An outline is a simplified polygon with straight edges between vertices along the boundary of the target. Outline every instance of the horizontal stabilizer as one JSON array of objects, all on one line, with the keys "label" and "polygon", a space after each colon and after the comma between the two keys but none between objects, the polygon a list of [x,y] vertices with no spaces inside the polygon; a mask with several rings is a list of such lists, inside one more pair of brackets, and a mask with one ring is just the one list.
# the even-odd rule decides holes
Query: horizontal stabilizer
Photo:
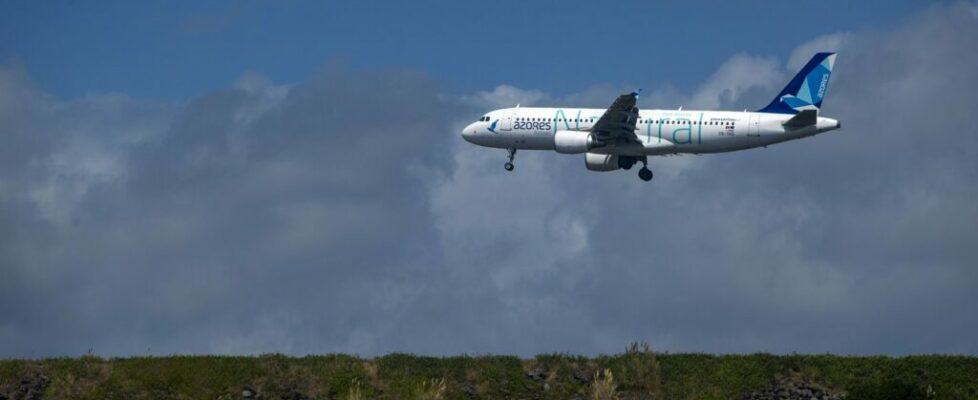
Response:
[{"label": "horizontal stabilizer", "polygon": [[813,109],[806,109],[808,110],[803,110],[785,122],[783,125],[789,127],[801,127],[805,126],[814,125],[817,123],[817,110]]}]

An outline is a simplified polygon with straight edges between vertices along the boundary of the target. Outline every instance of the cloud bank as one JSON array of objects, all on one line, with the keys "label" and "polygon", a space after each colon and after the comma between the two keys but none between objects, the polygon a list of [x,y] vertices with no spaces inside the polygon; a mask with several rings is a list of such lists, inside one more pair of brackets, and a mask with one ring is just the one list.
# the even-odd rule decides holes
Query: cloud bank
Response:
[{"label": "cloud bank", "polygon": [[598,86],[565,96],[505,85],[474,94],[453,94],[438,80],[412,71],[361,71],[330,63],[307,81],[280,86],[255,73],[245,74],[230,87],[183,104],[168,104],[111,93],[64,100],[36,89],[24,68],[10,62],[0,67],[0,307],[0,357],[78,355],[90,348],[104,355],[284,352],[294,354],[342,352],[372,355],[395,351],[431,354],[565,352],[591,354],[618,351],[629,341],[645,339],[661,350],[719,352],[978,353],[973,334],[978,328],[978,260],[972,248],[978,236],[978,138],[970,118],[978,103],[968,89],[977,87],[978,7],[965,3],[935,7],[886,31],[841,32],[804,43],[786,58],[743,53],[725,62],[692,93],[652,92],[640,99],[640,107],[759,108],[816,49],[841,51],[823,112],[844,122],[842,131],[749,152],[652,159],[656,179],[645,185],[630,172],[592,173],[584,170],[582,157],[520,151],[515,173],[503,172],[504,152],[474,147],[460,140],[459,129],[487,109],[520,103],[597,106],[610,102],[621,87]]}]

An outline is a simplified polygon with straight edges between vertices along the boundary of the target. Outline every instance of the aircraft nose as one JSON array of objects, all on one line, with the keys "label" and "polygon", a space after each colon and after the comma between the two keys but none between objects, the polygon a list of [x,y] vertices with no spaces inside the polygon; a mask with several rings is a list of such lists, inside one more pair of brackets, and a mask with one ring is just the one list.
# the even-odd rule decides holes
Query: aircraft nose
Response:
[{"label": "aircraft nose", "polygon": [[470,124],[464,128],[461,133],[462,138],[470,143],[474,143],[473,141],[476,134],[475,124]]}]

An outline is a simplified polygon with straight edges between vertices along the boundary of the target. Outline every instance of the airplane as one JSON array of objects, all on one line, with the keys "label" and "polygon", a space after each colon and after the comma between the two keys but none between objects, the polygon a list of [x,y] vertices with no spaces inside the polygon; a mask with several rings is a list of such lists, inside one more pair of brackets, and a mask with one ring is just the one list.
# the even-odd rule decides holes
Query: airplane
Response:
[{"label": "airplane", "polygon": [[549,150],[564,154],[584,154],[586,169],[593,171],[629,170],[640,161],[639,179],[650,182],[654,175],[648,167],[648,156],[716,153],[750,149],[802,138],[841,128],[839,120],[818,116],[836,57],[836,53],[817,53],[767,106],[755,112],[676,110],[640,110],[636,105],[640,90],[619,96],[608,109],[515,107],[491,111],[464,128],[461,135],[465,141],[481,146],[507,149],[509,158],[503,167],[512,172],[516,150]]}]

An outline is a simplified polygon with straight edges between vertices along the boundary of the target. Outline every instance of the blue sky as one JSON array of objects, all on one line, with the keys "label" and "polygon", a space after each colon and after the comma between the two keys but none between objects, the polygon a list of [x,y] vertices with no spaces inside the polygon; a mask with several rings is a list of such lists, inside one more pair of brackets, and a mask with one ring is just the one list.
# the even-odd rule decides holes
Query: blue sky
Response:
[{"label": "blue sky", "polygon": [[[636,340],[670,352],[902,354],[935,353],[978,354],[978,253],[978,135],[968,133],[978,101],[967,88],[978,87],[978,2],[693,2],[537,3],[507,2],[276,3],[16,2],[0,2],[0,357],[82,355],[91,348],[98,355],[391,353],[462,354],[614,353]],[[812,53],[839,51],[821,114],[842,121],[841,130],[747,152],[649,159],[656,179],[646,184],[627,171],[587,172],[581,156],[520,150],[513,173],[504,172],[505,151],[472,146],[458,132],[488,110],[516,105],[606,106],[623,91],[643,87],[638,107],[739,110],[766,105]]]},{"label": "blue sky", "polygon": [[510,84],[564,95],[595,84],[640,85],[650,89],[667,84],[686,91],[713,71],[717,65],[738,52],[784,57],[798,44],[824,34],[885,28],[928,5],[923,1],[854,2],[834,1],[808,2],[623,1],[617,3],[568,1],[526,2],[421,1],[417,2],[266,2],[244,1],[208,2],[185,1],[162,4],[121,1],[89,2],[3,2],[0,18],[0,60],[21,60],[41,89],[69,98],[95,92],[119,92],[147,98],[183,100],[227,85],[242,73],[255,70],[282,84],[306,79],[323,63],[334,60],[365,68],[408,68],[439,77],[459,90],[469,91]]}]

